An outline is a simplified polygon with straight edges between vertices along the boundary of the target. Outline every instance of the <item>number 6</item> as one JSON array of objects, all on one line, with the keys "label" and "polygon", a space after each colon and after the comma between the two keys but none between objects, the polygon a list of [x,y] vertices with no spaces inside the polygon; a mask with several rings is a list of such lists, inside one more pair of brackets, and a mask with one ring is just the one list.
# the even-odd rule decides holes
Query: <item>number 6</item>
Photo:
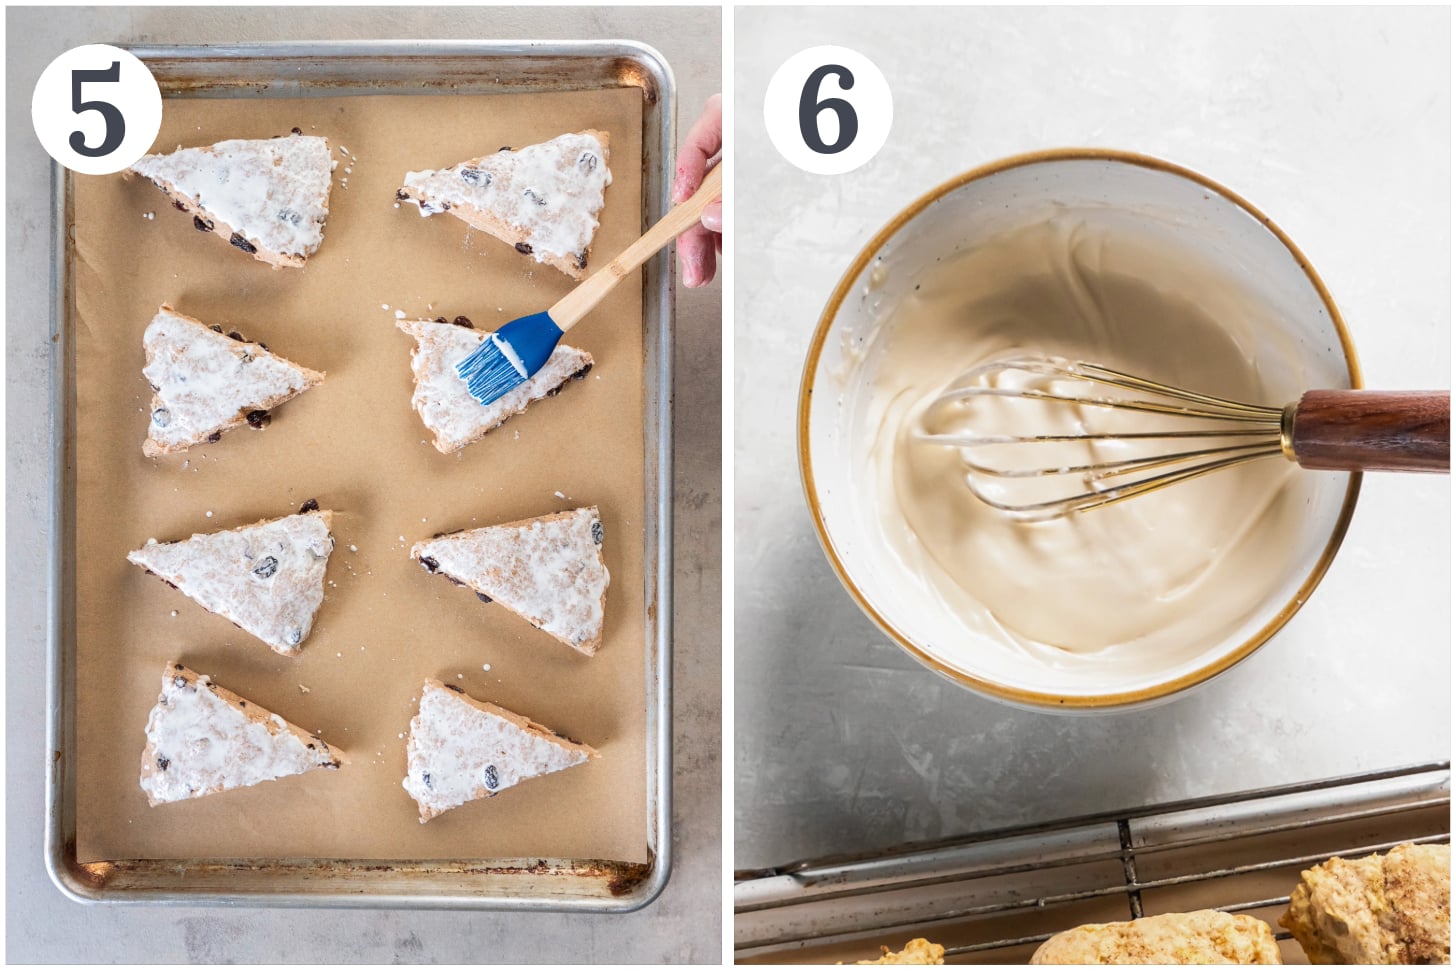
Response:
[{"label": "number 6", "polygon": [[95,148],[86,146],[84,132],[74,130],[69,137],[70,147],[80,155],[95,158],[106,156],[120,147],[125,135],[125,121],[119,109],[113,104],[103,101],[82,101],[82,85],[86,82],[120,82],[120,63],[114,60],[108,69],[94,70],[73,70],[72,75],[72,111],[77,114],[87,111],[98,111],[104,119],[105,133],[100,145]]},{"label": "number 6", "polygon": [[[799,118],[801,134],[806,145],[816,153],[828,155],[842,152],[852,144],[858,133],[858,119],[853,107],[847,100],[835,97],[817,100],[820,86],[824,79],[831,74],[838,76],[840,90],[850,90],[854,84],[854,77],[851,71],[842,65],[830,64],[815,69],[809,76],[802,90],[799,105]],[[837,115],[839,132],[833,144],[826,144],[820,136],[817,116],[824,110],[831,110]]]}]

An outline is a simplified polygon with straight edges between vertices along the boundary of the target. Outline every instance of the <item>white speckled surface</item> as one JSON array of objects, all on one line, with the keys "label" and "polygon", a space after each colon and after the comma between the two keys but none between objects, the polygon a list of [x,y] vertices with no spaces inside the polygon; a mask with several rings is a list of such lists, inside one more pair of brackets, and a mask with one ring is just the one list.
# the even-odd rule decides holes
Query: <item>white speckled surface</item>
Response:
[{"label": "white speckled surface", "polygon": [[57,53],[86,42],[217,43],[282,39],[477,38],[632,38],[658,48],[676,73],[680,139],[721,81],[720,11],[715,8],[234,8],[19,8],[7,11],[7,136],[8,140],[6,356],[7,506],[6,722],[7,780],[6,955],[10,962],[63,963],[718,963],[721,954],[720,615],[721,455],[721,288],[678,292],[675,368],[675,585],[673,874],[661,898],[638,913],[602,917],[383,910],[332,911],[237,908],[84,907],[70,902],[50,883],[42,863],[45,648],[44,551],[52,541],[45,524],[48,495],[49,256],[49,162],[33,136],[28,107],[35,79]]},{"label": "white speckled surface", "polygon": [[[1450,387],[1451,19],[1450,9],[1000,8],[922,10],[745,8],[735,12],[737,185],[754,187],[736,199],[735,472],[735,867],[751,867],[1149,802],[1450,757],[1451,485],[1447,477],[1367,476],[1352,527],[1331,570],[1304,610],[1253,658],[1198,692],[1153,711],[1071,718],[1017,710],[974,696],[930,673],[889,642],[845,595],[818,547],[798,484],[793,419],[803,355],[825,300],[857,251],[892,216],[922,192],[975,165],[1022,151],[1071,145],[1116,147],[1154,154],[1202,171],[1258,205],[1295,239],[1326,282],[1350,326],[1369,387]],[[841,177],[810,176],[782,161],[763,130],[762,99],[773,70],[795,51],[820,43],[845,45],[875,60],[895,94],[895,124],[885,148],[863,168]]]}]

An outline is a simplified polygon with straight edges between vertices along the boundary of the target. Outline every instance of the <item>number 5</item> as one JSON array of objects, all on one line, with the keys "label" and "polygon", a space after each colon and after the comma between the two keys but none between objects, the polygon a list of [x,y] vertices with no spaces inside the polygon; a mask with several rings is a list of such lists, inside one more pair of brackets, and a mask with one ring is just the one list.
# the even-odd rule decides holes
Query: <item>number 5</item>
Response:
[{"label": "number 5", "polygon": [[109,68],[100,70],[73,70],[72,75],[72,111],[77,114],[87,111],[98,111],[105,121],[105,133],[100,145],[94,148],[86,146],[84,132],[72,131],[68,143],[77,154],[91,158],[98,158],[108,155],[120,146],[125,136],[125,121],[119,109],[107,101],[82,101],[82,85],[86,82],[120,82],[120,62],[113,61]]},{"label": "number 5", "polygon": [[[817,67],[809,76],[801,93],[799,105],[799,117],[801,133],[806,145],[816,153],[828,155],[842,152],[852,144],[858,133],[858,119],[852,104],[841,98],[828,98],[817,100],[820,86],[825,78],[832,74],[838,77],[841,90],[850,90],[854,84],[854,76],[848,68],[836,63]],[[819,133],[818,115],[825,110],[831,110],[837,115],[839,132],[833,144],[826,144]]]}]

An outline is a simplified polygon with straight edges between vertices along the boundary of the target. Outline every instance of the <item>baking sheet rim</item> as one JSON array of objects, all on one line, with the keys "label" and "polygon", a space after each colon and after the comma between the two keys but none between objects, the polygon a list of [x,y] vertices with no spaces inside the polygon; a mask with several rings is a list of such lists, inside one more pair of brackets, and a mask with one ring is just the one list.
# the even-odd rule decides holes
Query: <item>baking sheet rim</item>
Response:
[{"label": "baking sheet rim", "polygon": [[[45,866],[55,886],[70,899],[83,903],[249,904],[255,906],[311,906],[631,912],[652,903],[665,887],[671,868],[672,376],[674,279],[669,256],[660,253],[645,264],[644,323],[647,327],[644,405],[646,639],[644,672],[648,702],[647,791],[647,864],[625,864],[613,879],[613,860],[546,860],[546,873],[526,859],[469,860],[490,876],[526,875],[563,878],[561,890],[534,895],[447,893],[420,895],[370,888],[370,875],[385,874],[377,860],[250,860],[242,865],[252,872],[302,863],[324,864],[351,885],[313,891],[250,891],[242,894],[188,889],[184,886],[109,888],[103,874],[134,869],[225,872],[240,861],[115,861],[82,865],[75,858],[74,779],[66,772],[74,749],[74,620],[67,618],[75,583],[69,572],[74,535],[70,512],[76,495],[68,466],[75,414],[70,401],[74,349],[67,333],[74,309],[69,268],[70,172],[52,163],[52,291],[50,386],[52,483],[49,522],[53,539],[48,574]],[[410,56],[420,65],[442,56],[627,59],[639,66],[658,91],[644,102],[644,158],[657,157],[643,171],[643,224],[659,219],[670,205],[666,166],[675,146],[675,84],[671,69],[658,51],[637,41],[512,41],[392,41],[284,42],[237,45],[121,45],[141,58],[254,63],[289,55],[317,57]],[[409,868],[445,861],[389,860]],[[377,87],[378,94],[430,94],[429,89],[406,92]],[[625,890],[616,890],[627,873],[633,875]]]}]

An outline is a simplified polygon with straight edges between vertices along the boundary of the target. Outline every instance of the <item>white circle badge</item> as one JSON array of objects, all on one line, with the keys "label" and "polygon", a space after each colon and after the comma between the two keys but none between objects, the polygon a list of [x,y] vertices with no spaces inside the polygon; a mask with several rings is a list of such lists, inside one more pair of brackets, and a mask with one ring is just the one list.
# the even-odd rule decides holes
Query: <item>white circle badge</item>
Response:
[{"label": "white circle badge", "polygon": [[794,54],[775,73],[768,86],[764,104],[765,123],[772,142],[783,157],[799,168],[815,174],[830,175],[850,172],[871,159],[886,142],[893,120],[893,98],[885,77],[869,59],[855,51],[837,46],[819,46]]},{"label": "white circle badge", "polygon": [[32,98],[32,120],[38,138],[50,156],[67,168],[82,174],[98,175],[116,173],[132,165],[148,151],[159,132],[163,103],[158,85],[146,65],[131,53],[109,45],[98,44],[76,47],[55,58],[38,79]]}]

